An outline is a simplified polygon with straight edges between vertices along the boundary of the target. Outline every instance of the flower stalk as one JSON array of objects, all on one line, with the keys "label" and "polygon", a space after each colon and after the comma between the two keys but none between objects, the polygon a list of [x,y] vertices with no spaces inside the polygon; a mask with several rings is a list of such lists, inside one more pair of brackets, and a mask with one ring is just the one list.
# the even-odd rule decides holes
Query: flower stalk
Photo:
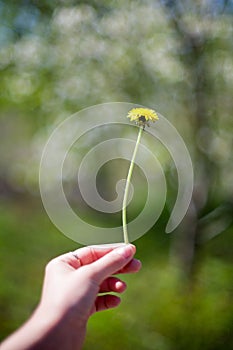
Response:
[{"label": "flower stalk", "polygon": [[138,149],[139,144],[141,139],[143,128],[144,127],[139,127],[139,130],[137,139],[133,154],[130,164],[130,165],[126,181],[126,183],[123,200],[122,211],[122,219],[123,231],[124,241],[127,245],[129,242],[129,240],[127,226],[127,217],[126,210],[128,197],[129,187],[133,171],[134,165],[135,160]]},{"label": "flower stalk", "polygon": [[158,116],[154,110],[145,108],[132,108],[134,109],[130,110],[127,117],[130,118],[130,121],[134,121],[139,128],[138,136],[137,139],[130,165],[126,181],[122,207],[122,221],[123,231],[124,243],[127,244],[129,243],[129,239],[127,227],[127,215],[126,210],[128,198],[129,187],[133,171],[135,160],[137,153],[139,144],[141,139],[142,133],[146,126],[149,126],[149,121],[155,122],[155,121],[159,119]]}]

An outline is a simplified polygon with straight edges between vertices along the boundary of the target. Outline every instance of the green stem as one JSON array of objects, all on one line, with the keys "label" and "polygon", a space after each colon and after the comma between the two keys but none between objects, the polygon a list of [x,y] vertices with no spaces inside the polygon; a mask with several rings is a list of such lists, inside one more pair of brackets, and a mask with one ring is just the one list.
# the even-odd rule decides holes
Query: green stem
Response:
[{"label": "green stem", "polygon": [[134,162],[136,157],[137,152],[141,137],[143,129],[142,127],[139,127],[139,130],[137,139],[135,147],[131,161],[127,177],[126,182],[126,184],[124,194],[122,209],[122,217],[123,231],[124,241],[127,245],[129,242],[127,227],[127,224],[126,209],[128,197],[129,187],[131,179],[134,166]]}]

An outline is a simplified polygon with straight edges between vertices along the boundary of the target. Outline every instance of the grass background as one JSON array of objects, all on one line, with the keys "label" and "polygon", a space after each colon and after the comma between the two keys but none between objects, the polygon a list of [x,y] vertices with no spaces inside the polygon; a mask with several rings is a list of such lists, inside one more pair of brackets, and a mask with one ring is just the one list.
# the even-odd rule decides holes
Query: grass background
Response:
[{"label": "grass background", "polygon": [[[232,329],[233,319],[232,294],[232,280],[233,270],[232,261],[224,259],[224,250],[230,250],[229,242],[232,241],[232,230],[230,229],[209,242],[202,251],[202,261],[195,277],[192,282],[185,280],[181,270],[171,259],[169,247],[173,238],[172,234],[167,235],[160,228],[163,224],[159,222],[156,228],[135,242],[137,249],[137,256],[142,262],[142,270],[137,274],[123,276],[129,287],[122,297],[122,302],[118,309],[106,311],[92,316],[89,323],[87,336],[84,349],[115,349],[119,347],[126,349],[188,349],[233,349]],[[76,249],[78,245],[64,236],[54,228],[44,211],[41,203],[29,198],[22,205],[21,201],[4,203],[1,207],[0,231],[1,235],[1,252],[0,315],[1,339],[6,336],[22,324],[32,312],[39,300],[45,265],[50,258],[64,252]]]}]

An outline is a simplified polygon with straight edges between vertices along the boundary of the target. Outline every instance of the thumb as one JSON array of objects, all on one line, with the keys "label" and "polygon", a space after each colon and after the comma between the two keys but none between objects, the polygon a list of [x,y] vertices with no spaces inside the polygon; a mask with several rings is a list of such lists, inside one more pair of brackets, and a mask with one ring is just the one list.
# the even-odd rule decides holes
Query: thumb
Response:
[{"label": "thumb", "polygon": [[124,267],[133,257],[136,251],[136,247],[134,245],[130,244],[126,244],[118,248],[117,248],[105,255],[88,266],[89,266],[92,273],[92,276],[97,283],[100,283],[105,279],[116,272]]}]

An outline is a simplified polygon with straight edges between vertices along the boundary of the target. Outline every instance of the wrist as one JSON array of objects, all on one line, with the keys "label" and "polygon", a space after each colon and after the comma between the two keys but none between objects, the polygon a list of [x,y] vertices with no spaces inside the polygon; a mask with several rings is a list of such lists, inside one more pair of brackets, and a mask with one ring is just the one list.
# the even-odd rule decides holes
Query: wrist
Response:
[{"label": "wrist", "polygon": [[35,328],[36,327],[37,336],[38,336],[37,346],[33,347],[33,350],[46,349],[56,350],[71,349],[81,349],[85,338],[86,330],[86,324],[87,322],[78,318],[75,312],[71,310],[64,312],[59,311],[60,307],[57,307],[58,311],[51,310],[40,303],[32,316],[31,321]]},{"label": "wrist", "polygon": [[46,326],[47,327],[55,328],[61,325],[64,327],[68,324],[74,325],[76,328],[85,328],[87,323],[88,319],[87,317],[82,317],[82,311],[78,309],[76,305],[75,306],[63,307],[59,304],[60,305],[53,305],[42,302],[41,301],[33,313],[32,317],[35,323],[36,323],[42,327]]}]

